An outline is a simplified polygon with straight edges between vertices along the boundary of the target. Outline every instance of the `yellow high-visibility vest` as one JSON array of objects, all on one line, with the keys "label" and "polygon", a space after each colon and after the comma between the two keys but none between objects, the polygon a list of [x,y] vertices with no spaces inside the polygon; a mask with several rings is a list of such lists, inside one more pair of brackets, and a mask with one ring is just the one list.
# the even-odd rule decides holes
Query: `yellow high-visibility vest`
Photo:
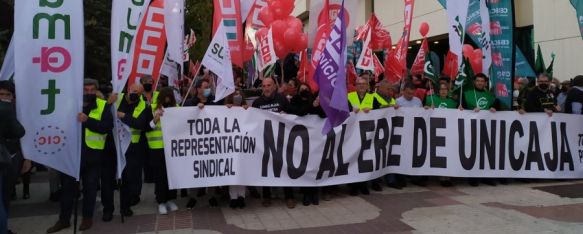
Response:
[{"label": "yellow high-visibility vest", "polygon": [[[141,115],[141,114],[146,108],[146,103],[141,97],[140,100],[137,105],[132,114],[132,117],[137,118]],[[130,126],[131,138],[131,143],[138,143],[140,139],[141,134],[141,130],[132,128]],[[117,102],[117,106],[119,109],[119,106],[124,97],[124,93],[123,92]]]},{"label": "yellow high-visibility vest", "polygon": [[374,95],[369,93],[366,93],[362,101],[360,101],[360,99],[356,91],[348,93],[348,100],[350,104],[351,104],[353,108],[364,109],[364,108],[373,109]]},{"label": "yellow high-visibility vest", "polygon": [[[87,128],[85,128],[85,143],[89,148],[97,150],[104,150],[105,146],[107,134],[102,134],[94,132]],[[100,121],[105,107],[107,103],[106,101],[98,98],[96,102],[97,107],[91,110],[88,116],[90,118]]]}]

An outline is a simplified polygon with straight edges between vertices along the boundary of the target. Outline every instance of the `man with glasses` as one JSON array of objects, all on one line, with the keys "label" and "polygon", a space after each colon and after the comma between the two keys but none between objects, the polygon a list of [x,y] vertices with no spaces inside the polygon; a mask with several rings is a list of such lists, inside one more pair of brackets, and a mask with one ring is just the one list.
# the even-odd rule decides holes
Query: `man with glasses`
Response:
[{"label": "man with glasses", "polygon": [[550,90],[550,79],[548,75],[543,73],[538,76],[537,81],[537,86],[528,92],[524,105],[524,109],[520,110],[521,113],[526,112],[544,112],[551,116],[555,112],[559,111],[560,107],[557,105],[556,100],[554,94]]}]

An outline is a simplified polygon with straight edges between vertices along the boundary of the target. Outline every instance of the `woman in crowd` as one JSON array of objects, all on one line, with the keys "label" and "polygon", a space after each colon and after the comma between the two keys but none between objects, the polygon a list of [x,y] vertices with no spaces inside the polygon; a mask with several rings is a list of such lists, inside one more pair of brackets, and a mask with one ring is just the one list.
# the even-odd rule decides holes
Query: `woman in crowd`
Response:
[{"label": "woman in crowd", "polygon": [[154,117],[150,124],[151,131],[147,132],[146,136],[150,145],[150,162],[154,169],[155,194],[159,213],[163,215],[168,214],[168,210],[173,211],[179,210],[177,206],[172,200],[176,199],[177,195],[176,190],[169,190],[168,183],[165,158],[162,138],[161,121],[160,121],[165,109],[176,107],[177,105],[172,88],[165,88],[161,89],[157,98],[157,103],[152,104],[152,108]]},{"label": "woman in crowd", "polygon": [[[229,186],[229,191],[230,201],[229,206],[233,209],[239,208],[243,209],[246,206],[245,201],[245,186]],[[224,102],[227,108],[238,107],[243,107],[245,110],[249,107],[245,99],[243,94],[238,87],[235,92],[225,97]]]}]

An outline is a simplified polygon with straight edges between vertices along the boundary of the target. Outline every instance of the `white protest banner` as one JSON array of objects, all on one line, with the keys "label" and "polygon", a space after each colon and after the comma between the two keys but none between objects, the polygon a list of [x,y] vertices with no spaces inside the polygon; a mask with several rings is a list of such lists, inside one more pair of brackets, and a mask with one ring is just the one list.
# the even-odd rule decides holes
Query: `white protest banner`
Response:
[{"label": "white protest banner", "polygon": [[355,114],[325,137],[320,132],[325,120],[316,116],[298,117],[293,115],[273,113],[254,109],[215,107],[208,106],[201,110],[195,107],[172,108],[166,109],[162,121],[167,169],[170,189],[229,185],[276,186],[321,186],[366,181],[391,173],[460,177],[533,178],[583,178],[583,115],[555,114],[549,118],[545,113],[520,115],[516,112],[479,112],[442,109],[428,110],[417,108],[384,109]]},{"label": "white protest banner", "polygon": [[12,76],[14,73],[14,39],[14,35],[13,35],[6,53],[4,57],[4,60],[1,68],[0,69],[0,81],[3,80],[9,80]]},{"label": "white protest banner", "polygon": [[15,29],[14,33],[15,51],[15,78],[18,119],[26,129],[26,135],[21,139],[23,154],[26,158],[48,166],[78,179],[79,178],[81,149],[81,124],[77,119],[77,113],[82,113],[84,65],[84,34],[83,1],[52,1],[20,0],[15,2]]}]

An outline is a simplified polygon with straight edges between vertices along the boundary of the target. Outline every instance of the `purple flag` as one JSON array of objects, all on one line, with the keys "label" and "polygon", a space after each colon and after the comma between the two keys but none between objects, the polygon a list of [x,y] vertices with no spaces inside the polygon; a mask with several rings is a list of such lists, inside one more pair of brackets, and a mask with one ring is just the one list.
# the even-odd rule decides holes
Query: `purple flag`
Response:
[{"label": "purple flag", "polygon": [[347,96],[346,77],[347,38],[346,37],[346,25],[344,11],[344,0],[342,6],[337,18],[334,23],[324,50],[321,56],[318,64],[316,68],[315,78],[320,88],[319,96],[320,100],[320,104],[327,116],[326,122],[322,131],[323,134],[326,134],[335,127],[341,125],[349,116],[349,112]]}]

